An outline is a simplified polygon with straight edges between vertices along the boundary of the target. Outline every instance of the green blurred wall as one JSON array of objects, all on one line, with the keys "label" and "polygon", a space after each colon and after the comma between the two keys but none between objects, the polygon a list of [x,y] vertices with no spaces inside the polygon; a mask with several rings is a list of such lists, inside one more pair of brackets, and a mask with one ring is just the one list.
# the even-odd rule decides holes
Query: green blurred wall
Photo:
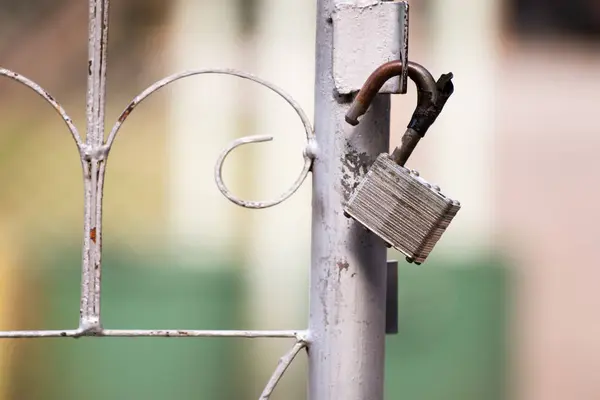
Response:
[{"label": "green blurred wall", "polygon": [[399,263],[399,334],[388,336],[386,356],[386,399],[435,400],[501,400],[507,398],[506,370],[508,365],[506,336],[507,330],[507,298],[509,277],[505,263],[498,259],[466,259],[449,262],[433,260],[418,267],[414,265]]},{"label": "green blurred wall", "polygon": [[[399,333],[387,337],[386,374],[386,399],[435,400],[506,400],[506,311],[508,279],[506,266],[498,260],[460,260],[451,265],[435,260],[420,267],[399,263]],[[259,396],[248,386],[261,387],[266,382],[248,382],[244,370],[259,361],[246,358],[243,352],[256,342],[242,342],[238,339],[183,338],[179,339],[82,338],[78,339],[49,339],[18,342],[18,361],[14,371],[13,399],[167,399],[252,399]],[[104,259],[103,313],[105,326],[110,328],[243,329],[244,279],[240,269],[233,266],[223,266],[209,270],[183,268],[158,258],[142,259],[112,252]],[[79,252],[75,249],[49,261],[42,269],[27,271],[27,286],[43,290],[42,312],[29,321],[27,328],[54,329],[77,326],[79,283]],[[305,388],[297,387],[296,391],[276,392],[273,399],[304,399]],[[277,360],[260,360],[274,366]],[[306,326],[306,321],[298,321],[298,327]]]},{"label": "green blurred wall", "polygon": [[[239,398],[237,381],[239,360],[236,354],[239,339],[187,338],[168,339],[164,338],[82,338],[78,339],[45,339],[20,342],[20,365],[12,397],[20,399],[149,399],[230,399]],[[241,303],[243,294],[240,280],[232,266],[221,266],[208,271],[160,263],[155,260],[138,260],[112,254],[106,257],[103,264],[103,323],[106,328],[173,329],[240,329],[238,307]],[[42,289],[43,312],[35,318],[35,327],[47,329],[72,328],[77,326],[80,275],[78,269],[80,253],[70,252],[54,260],[42,269],[28,272],[27,286]],[[77,267],[65,269],[65,265]]]}]

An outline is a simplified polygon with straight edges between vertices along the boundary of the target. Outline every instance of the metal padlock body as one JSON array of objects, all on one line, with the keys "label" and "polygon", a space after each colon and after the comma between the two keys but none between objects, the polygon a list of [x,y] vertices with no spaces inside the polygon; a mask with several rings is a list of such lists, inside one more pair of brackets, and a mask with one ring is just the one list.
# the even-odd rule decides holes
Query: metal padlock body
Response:
[{"label": "metal padlock body", "polygon": [[441,191],[420,177],[417,173],[397,164],[387,153],[382,153],[375,161],[363,180],[351,196],[344,210],[347,214],[395,248],[417,263],[422,263],[428,256],[460,208],[460,203],[444,195]]}]

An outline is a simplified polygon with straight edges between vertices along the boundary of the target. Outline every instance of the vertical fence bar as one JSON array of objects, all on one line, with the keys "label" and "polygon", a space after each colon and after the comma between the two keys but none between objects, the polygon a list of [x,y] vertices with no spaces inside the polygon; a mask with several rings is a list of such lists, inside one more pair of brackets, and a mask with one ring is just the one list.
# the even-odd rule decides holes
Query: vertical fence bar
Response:
[{"label": "vertical fence bar", "polygon": [[80,329],[85,331],[101,329],[100,312],[101,252],[101,236],[102,190],[107,152],[103,151],[106,77],[106,66],[109,0],[89,0],[89,47],[87,105],[86,109],[87,117],[86,143],[82,156],[85,191],[84,237],[82,271],[82,288],[80,310]]},{"label": "vertical fence bar", "polygon": [[336,96],[332,72],[333,46],[332,10],[337,0],[319,0],[317,10],[315,122],[315,132],[319,147],[319,153],[313,167],[312,259],[310,284],[309,359],[309,399],[314,400],[338,399],[351,400],[379,400],[383,398],[385,331],[386,270],[386,248],[383,242],[343,215],[343,206],[377,155],[389,149],[390,95],[379,95],[359,126],[353,129],[344,119],[350,99]]}]

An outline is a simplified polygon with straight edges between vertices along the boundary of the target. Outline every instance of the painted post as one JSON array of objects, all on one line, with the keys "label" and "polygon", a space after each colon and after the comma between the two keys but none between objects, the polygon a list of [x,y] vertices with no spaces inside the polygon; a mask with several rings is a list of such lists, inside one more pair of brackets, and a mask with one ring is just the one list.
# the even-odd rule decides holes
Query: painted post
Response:
[{"label": "painted post", "polygon": [[332,11],[338,0],[318,0],[317,9],[315,112],[315,130],[319,151],[313,167],[313,215],[310,289],[309,354],[309,399],[314,400],[336,399],[355,400],[382,400],[384,390],[385,305],[386,295],[386,247],[382,241],[355,222],[344,216],[343,207],[354,187],[361,179],[378,154],[389,150],[390,104],[389,95],[379,95],[359,125],[355,128],[346,123],[344,117],[350,105],[351,98],[337,96],[332,75],[333,41]]}]

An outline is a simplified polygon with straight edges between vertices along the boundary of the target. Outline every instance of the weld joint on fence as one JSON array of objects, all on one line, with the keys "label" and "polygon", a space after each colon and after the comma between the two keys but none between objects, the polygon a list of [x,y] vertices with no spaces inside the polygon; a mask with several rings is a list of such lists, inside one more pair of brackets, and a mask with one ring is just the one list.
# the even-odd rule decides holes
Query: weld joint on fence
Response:
[{"label": "weld joint on fence", "polygon": [[106,145],[96,146],[84,145],[81,152],[83,160],[87,162],[94,160],[98,161],[102,161],[106,160],[110,150],[110,146]]}]

